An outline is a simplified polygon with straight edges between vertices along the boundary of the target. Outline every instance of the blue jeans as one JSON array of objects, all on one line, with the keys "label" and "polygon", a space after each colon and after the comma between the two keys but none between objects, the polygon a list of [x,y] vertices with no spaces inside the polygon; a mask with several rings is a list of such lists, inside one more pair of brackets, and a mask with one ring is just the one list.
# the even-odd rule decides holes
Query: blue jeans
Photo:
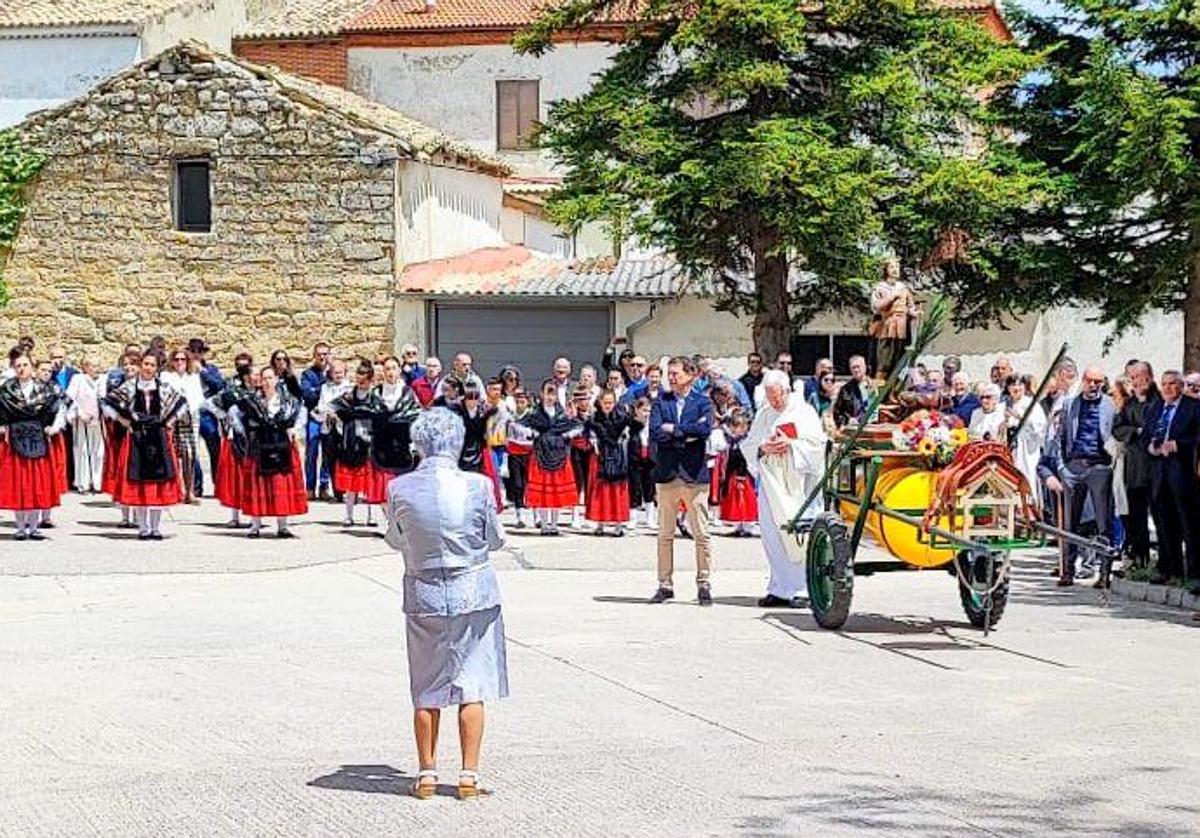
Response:
[{"label": "blue jeans", "polygon": [[307,424],[306,433],[305,472],[305,480],[306,488],[310,493],[318,490],[318,458],[320,458],[319,484],[320,488],[327,488],[330,482],[329,465],[327,457],[321,456],[321,423],[310,420]]}]

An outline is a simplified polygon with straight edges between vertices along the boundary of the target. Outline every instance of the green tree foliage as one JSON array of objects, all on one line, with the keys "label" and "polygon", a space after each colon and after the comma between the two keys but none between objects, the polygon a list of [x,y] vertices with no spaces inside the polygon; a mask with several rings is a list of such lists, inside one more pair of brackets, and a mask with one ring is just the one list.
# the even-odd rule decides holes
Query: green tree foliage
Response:
[{"label": "green tree foliage", "polygon": [[692,279],[712,286],[720,308],[753,313],[755,343],[767,354],[787,347],[792,329],[824,310],[862,310],[883,258],[891,251],[933,285],[946,286],[962,299],[956,309],[959,325],[979,321],[994,312],[986,290],[1007,280],[1023,219],[1035,204],[1052,201],[1056,185],[1038,164],[1019,157],[988,110],[986,93],[1012,87],[1036,65],[1037,57],[988,33],[972,16],[938,10],[930,0],[831,0],[820,7],[790,0],[645,0],[630,7],[625,0],[564,0],[515,40],[517,50],[537,54],[553,48],[555,36],[594,23],[640,16],[607,68],[583,96],[553,104],[538,140],[566,169],[563,187],[550,201],[551,216],[569,227],[604,218],[616,233],[671,252]]},{"label": "green tree foliage", "polygon": [[1022,290],[1040,306],[1074,299],[1094,302],[1119,331],[1135,325],[1148,308],[1185,311],[1185,355],[1190,367],[1200,367],[1200,73],[1200,11],[1196,0],[1060,0],[1060,13],[1038,17],[1013,8],[1009,15],[1020,38],[1049,57],[1041,71],[996,101],[994,108],[1019,128],[1023,141],[1019,149],[1025,160],[1051,169],[1060,185],[1059,203],[1048,212],[1027,218],[1029,240],[1039,245],[1025,251],[1039,267],[1038,280]]},{"label": "green tree foliage", "polygon": [[7,302],[7,290],[3,280],[3,269],[8,253],[16,239],[19,226],[25,212],[25,204],[22,192],[25,185],[38,173],[46,161],[43,155],[24,146],[12,131],[0,131],[0,306]]}]

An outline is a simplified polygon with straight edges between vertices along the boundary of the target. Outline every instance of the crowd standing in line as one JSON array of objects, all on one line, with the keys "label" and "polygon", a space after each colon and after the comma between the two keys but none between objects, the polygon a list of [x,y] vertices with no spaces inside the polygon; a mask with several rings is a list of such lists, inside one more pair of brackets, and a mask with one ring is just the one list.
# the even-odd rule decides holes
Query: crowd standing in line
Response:
[{"label": "crowd standing in line", "polygon": [[[231,510],[230,525],[257,539],[271,518],[278,538],[295,537],[288,524],[320,499],[344,504],[343,526],[373,525],[390,481],[416,463],[409,435],[412,422],[431,406],[450,409],[465,426],[459,467],[489,480],[497,509],[512,508],[515,529],[537,528],[544,537],[559,536],[565,523],[598,536],[620,537],[639,529],[655,533],[658,558],[655,603],[674,598],[673,545],[676,536],[695,542],[697,601],[709,604],[713,528],[727,523],[734,538],[762,534],[773,574],[765,604],[792,603],[805,587],[777,538],[779,499],[801,491],[773,462],[784,462],[808,485],[822,471],[825,444],[848,425],[875,419],[866,414],[879,385],[864,356],[851,356],[842,371],[829,358],[818,359],[810,376],[794,375],[790,353],[770,360],[752,352],[743,375],[733,379],[711,358],[684,356],[651,361],[616,344],[605,354],[602,369],[558,358],[544,378],[527,385],[521,370],[509,364],[485,379],[468,352],[456,353],[448,367],[407,344],[398,357],[341,358],[327,341],[316,342],[305,366],[278,349],[263,366],[241,352],[227,377],[212,361],[207,343],[197,337],[172,349],[158,336],[144,345],[131,343],[108,371],[86,356],[74,367],[57,347],[39,364],[29,339],[12,348],[0,384],[0,508],[15,510],[17,541],[42,541],[63,492],[107,493],[121,509],[121,523],[144,540],[162,539],[162,510],[209,494]],[[972,382],[953,356],[937,367],[914,366],[899,397],[900,403],[956,416],[971,438],[1007,442],[1045,517],[1075,533],[1106,538],[1122,547],[1128,565],[1150,568],[1155,581],[1180,580],[1200,587],[1200,372],[1154,372],[1145,361],[1132,361],[1111,381],[1100,367],[1062,359],[1041,389],[1032,375],[1018,373],[1009,357],[996,360],[988,381]],[[898,323],[914,311],[902,284],[890,276],[876,293],[885,341],[905,340]],[[1058,571],[1061,586],[1096,575],[1095,562],[1070,547]],[[203,453],[212,483],[204,486]]]}]

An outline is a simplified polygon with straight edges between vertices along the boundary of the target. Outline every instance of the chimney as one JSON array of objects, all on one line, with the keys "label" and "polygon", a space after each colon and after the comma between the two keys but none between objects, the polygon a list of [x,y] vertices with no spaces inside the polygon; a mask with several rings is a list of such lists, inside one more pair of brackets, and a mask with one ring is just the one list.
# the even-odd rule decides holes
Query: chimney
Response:
[{"label": "chimney", "polygon": [[435,12],[437,8],[437,0],[424,0],[424,13],[429,14]]}]

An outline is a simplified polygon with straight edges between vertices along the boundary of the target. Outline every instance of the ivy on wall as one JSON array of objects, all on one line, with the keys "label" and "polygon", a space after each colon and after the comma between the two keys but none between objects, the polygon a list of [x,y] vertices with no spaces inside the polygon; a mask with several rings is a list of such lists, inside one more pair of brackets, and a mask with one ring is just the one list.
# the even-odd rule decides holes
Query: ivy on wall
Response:
[{"label": "ivy on wall", "polygon": [[47,159],[45,155],[28,147],[11,131],[0,131],[0,306],[8,302],[8,294],[3,274],[8,254],[15,242],[26,208],[23,188],[41,170]]}]

